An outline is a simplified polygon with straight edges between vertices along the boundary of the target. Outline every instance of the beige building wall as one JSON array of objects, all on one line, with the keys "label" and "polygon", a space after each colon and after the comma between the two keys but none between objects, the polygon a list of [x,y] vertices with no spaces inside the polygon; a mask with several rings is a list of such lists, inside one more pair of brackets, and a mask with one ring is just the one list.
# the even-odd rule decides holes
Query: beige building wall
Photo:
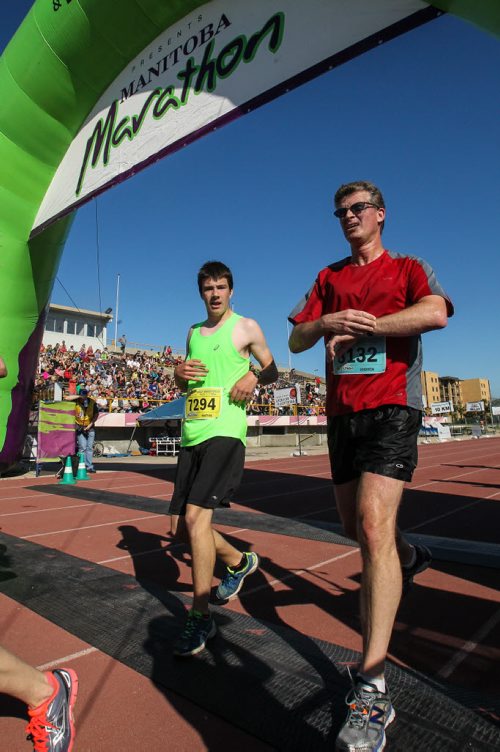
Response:
[{"label": "beige building wall", "polygon": [[456,411],[461,405],[464,409],[467,402],[478,402],[482,400],[489,403],[491,400],[491,393],[489,380],[484,378],[462,379],[457,377],[447,376],[440,377],[437,373],[429,371],[421,371],[421,378],[422,392],[425,406],[430,407],[433,403],[451,401]]},{"label": "beige building wall", "polygon": [[422,392],[424,399],[424,405],[428,407],[432,404],[441,401],[439,378],[438,373],[427,371],[421,371],[421,378]]},{"label": "beige building wall", "polygon": [[489,380],[482,378],[476,378],[474,379],[466,379],[461,381],[461,386],[463,398],[463,402],[475,402],[483,400],[489,402],[491,401],[491,394]]}]

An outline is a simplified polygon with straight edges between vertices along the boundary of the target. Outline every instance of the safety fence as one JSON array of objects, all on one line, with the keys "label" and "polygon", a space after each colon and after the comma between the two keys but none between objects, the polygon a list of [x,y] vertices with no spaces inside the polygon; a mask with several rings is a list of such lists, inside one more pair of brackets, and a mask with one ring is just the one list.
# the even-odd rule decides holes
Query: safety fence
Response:
[{"label": "safety fence", "polygon": [[[108,397],[104,396],[93,397],[97,403],[100,412],[113,413],[143,413],[172,401],[167,399],[140,397]],[[266,403],[251,402],[247,406],[247,414],[256,416],[263,415],[278,416],[289,415],[293,416],[300,415],[320,416],[326,414],[324,405],[295,404],[285,408],[277,408],[272,402]],[[37,392],[37,400],[50,401],[54,400],[54,391],[53,384]]]},{"label": "safety fence", "polygon": [[[173,400],[148,398],[128,398],[116,397],[112,398],[98,397],[96,399],[100,411],[105,412],[146,412]],[[247,413],[251,415],[271,415],[275,416],[286,415],[309,415],[316,416],[325,414],[325,409],[324,405],[316,405],[312,406],[306,404],[292,405],[288,408],[278,408],[272,403],[260,403],[252,402],[247,405]]]}]

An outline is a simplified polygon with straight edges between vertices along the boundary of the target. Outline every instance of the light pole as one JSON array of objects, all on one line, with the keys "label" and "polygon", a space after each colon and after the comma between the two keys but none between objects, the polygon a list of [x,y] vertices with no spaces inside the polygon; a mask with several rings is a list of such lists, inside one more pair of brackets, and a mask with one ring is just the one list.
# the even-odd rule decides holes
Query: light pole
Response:
[{"label": "light pole", "polygon": [[115,329],[114,346],[117,347],[117,332],[118,328],[119,308],[119,294],[120,278],[120,274],[117,274],[116,300],[116,305],[115,309],[116,313],[115,324]]},{"label": "light pole", "polygon": [[488,380],[488,387],[489,399],[490,417],[492,428],[494,427],[493,411],[491,387],[489,379]]}]

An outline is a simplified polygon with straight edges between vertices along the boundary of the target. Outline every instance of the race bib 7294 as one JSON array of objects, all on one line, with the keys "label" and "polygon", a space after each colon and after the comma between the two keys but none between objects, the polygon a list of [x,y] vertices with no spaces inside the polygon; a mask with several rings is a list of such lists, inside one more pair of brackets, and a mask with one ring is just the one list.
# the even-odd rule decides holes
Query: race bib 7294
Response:
[{"label": "race bib 7294", "polygon": [[222,387],[204,387],[191,390],[186,397],[185,410],[185,418],[190,420],[195,419],[199,419],[203,420],[216,418],[220,415],[222,395]]}]

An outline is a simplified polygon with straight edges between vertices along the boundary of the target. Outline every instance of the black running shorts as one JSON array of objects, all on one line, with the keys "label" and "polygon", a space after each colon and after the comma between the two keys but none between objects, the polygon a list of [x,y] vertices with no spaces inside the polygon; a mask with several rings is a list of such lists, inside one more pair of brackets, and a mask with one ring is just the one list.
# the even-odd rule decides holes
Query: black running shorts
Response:
[{"label": "black running shorts", "polygon": [[421,424],[421,412],[413,408],[395,405],[384,405],[379,408],[361,411],[328,419],[328,444],[333,481],[336,486],[358,478],[362,472],[369,472],[409,482],[417,463],[417,439]]},{"label": "black running shorts", "polygon": [[215,437],[196,445],[182,447],[178,457],[174,491],[170,506],[170,514],[185,515],[187,503],[206,508],[214,509],[219,506],[228,507],[241,481],[245,456],[245,447],[239,439],[227,437]]}]

